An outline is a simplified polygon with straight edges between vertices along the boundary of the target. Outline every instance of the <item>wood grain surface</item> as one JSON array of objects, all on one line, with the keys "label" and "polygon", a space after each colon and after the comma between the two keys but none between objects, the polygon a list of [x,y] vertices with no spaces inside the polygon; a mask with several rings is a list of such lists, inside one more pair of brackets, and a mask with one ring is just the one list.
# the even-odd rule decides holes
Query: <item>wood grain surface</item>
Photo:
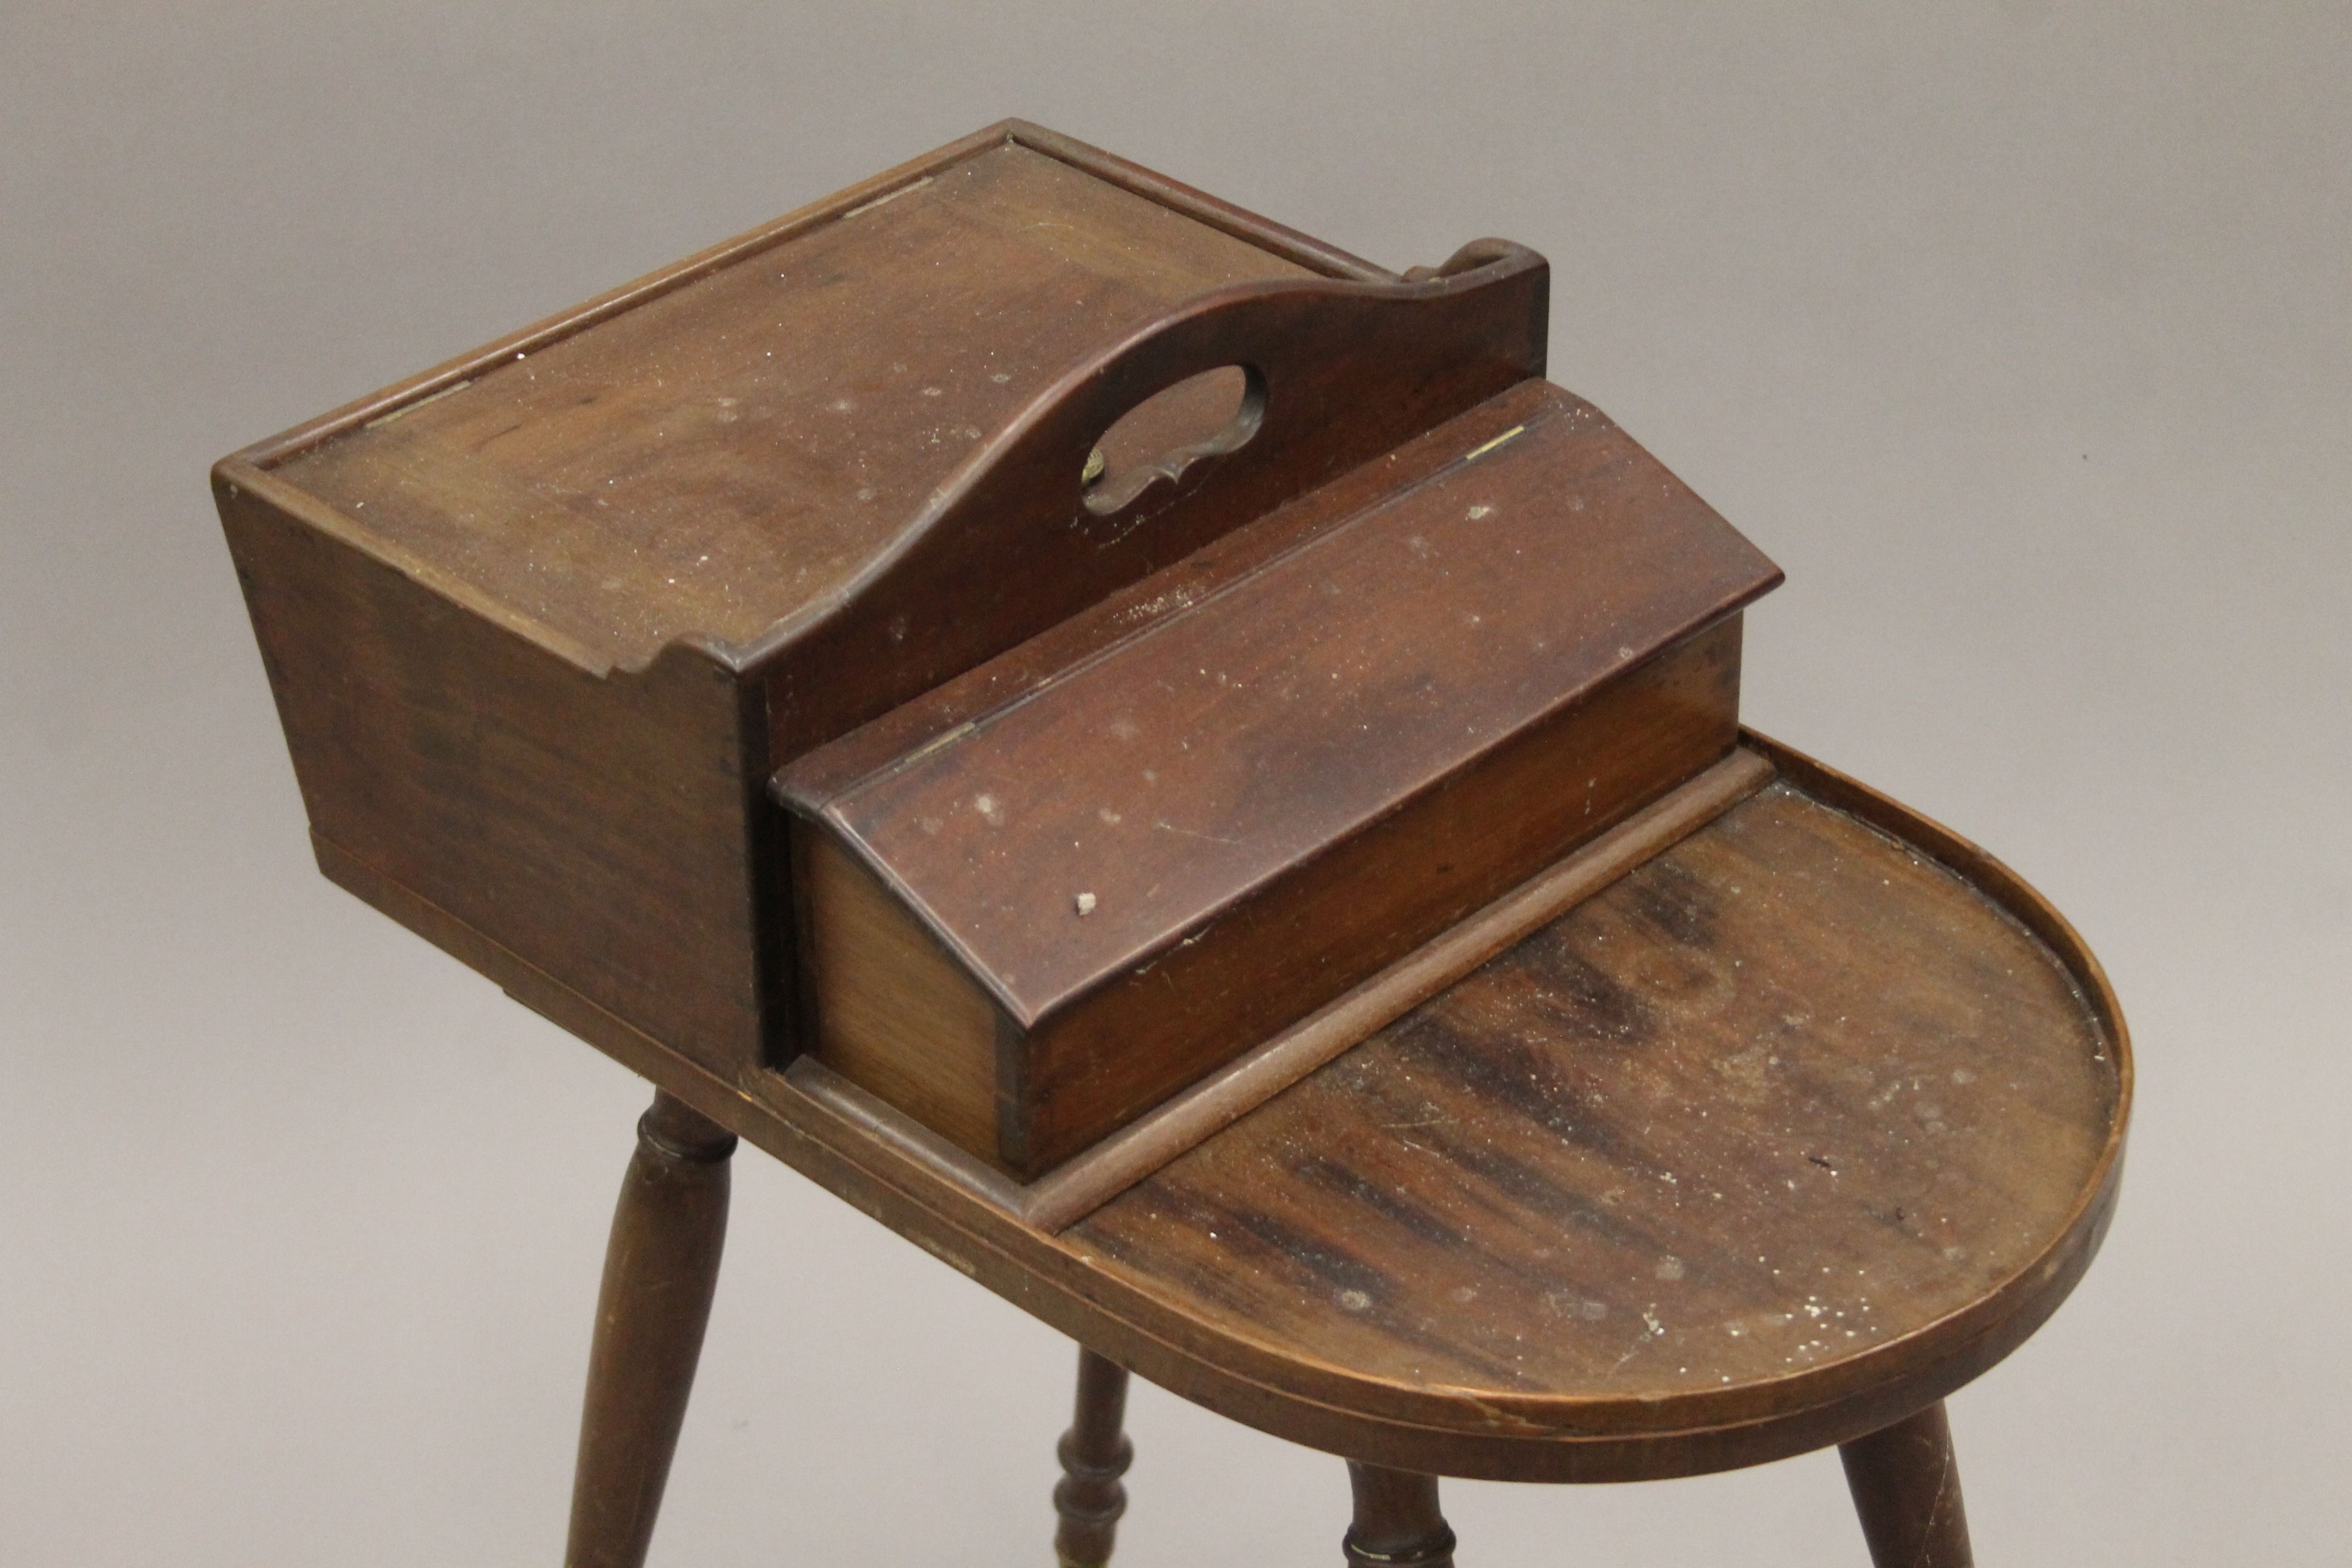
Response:
[{"label": "wood grain surface", "polygon": [[1742,1395],[1859,1361],[1968,1310],[2032,1265],[2075,1212],[2105,1152],[2120,1100],[2119,1063],[2074,982],[2038,942],[1943,868],[1780,783],[1733,810],[1075,1226],[1069,1238],[1110,1269],[1227,1333],[1269,1339],[1395,1386],[1568,1401],[1601,1426],[1661,1419],[1678,1399],[1742,1408]]},{"label": "wood grain surface", "polygon": [[758,1061],[779,997],[761,970],[762,888],[752,844],[763,828],[762,707],[722,670],[691,651],[672,652],[641,673],[595,677],[453,604],[424,584],[230,481],[219,488],[222,521],[299,781],[321,870],[364,898],[386,883],[406,889],[539,966],[561,973],[586,997],[705,1064]]},{"label": "wood grain surface", "polygon": [[799,902],[795,923],[802,937],[799,993],[807,1009],[801,1037],[821,1044],[814,1054],[831,1068],[983,1161],[997,1163],[999,1015],[930,933],[915,924],[871,871],[830,837],[795,823],[793,853]]},{"label": "wood grain surface", "polygon": [[[1566,711],[1779,582],[1772,565],[1590,405],[1550,388],[1517,435],[1396,491],[1302,546],[952,731],[883,761],[830,795],[817,815],[894,878],[1023,1026],[1160,950],[1297,863],[1383,821],[1401,801],[1444,784],[1515,736]],[[1546,835],[1551,856],[1626,809],[1615,795],[1570,805]],[[1612,764],[1640,736],[1610,732],[1591,765],[1625,774],[1638,801],[1696,771],[1677,757],[1662,777]],[[1527,810],[1455,801],[1455,826],[1495,837]],[[1728,750],[1734,727],[1723,711],[1700,766]],[[1426,879],[1442,883],[1467,846],[1426,866]],[[1084,916],[1072,904],[1079,889],[1097,894]]]},{"label": "wood grain surface", "polygon": [[1028,1222],[1048,1231],[1062,1229],[1454,983],[1770,780],[1775,770],[1757,752],[1742,749],[1392,964],[1118,1132],[1024,1187],[1020,1213]]}]

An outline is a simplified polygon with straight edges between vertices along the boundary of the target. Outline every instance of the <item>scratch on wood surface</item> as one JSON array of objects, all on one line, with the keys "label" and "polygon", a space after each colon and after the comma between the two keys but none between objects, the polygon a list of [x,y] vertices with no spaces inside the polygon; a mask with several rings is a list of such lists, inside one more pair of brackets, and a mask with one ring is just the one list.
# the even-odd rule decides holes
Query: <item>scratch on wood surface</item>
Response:
[{"label": "scratch on wood surface", "polygon": [[1158,829],[1180,836],[1222,844],[1237,846],[1243,841],[1177,827],[1163,820],[1154,822],[1154,826]]},{"label": "scratch on wood surface", "polygon": [[1528,426],[1523,424],[1515,426],[1468,452],[1460,461],[1466,463],[1474,462],[1515,439],[1525,432]]},{"label": "scratch on wood surface", "polygon": [[927,186],[933,182],[929,175],[893,190],[850,209],[841,215],[839,221],[846,221]]},{"label": "scratch on wood surface", "polygon": [[469,377],[456,382],[425,396],[405,404],[366,422],[361,428],[364,430],[372,430],[394,422],[428,405],[463,390],[471,384],[474,378]]}]

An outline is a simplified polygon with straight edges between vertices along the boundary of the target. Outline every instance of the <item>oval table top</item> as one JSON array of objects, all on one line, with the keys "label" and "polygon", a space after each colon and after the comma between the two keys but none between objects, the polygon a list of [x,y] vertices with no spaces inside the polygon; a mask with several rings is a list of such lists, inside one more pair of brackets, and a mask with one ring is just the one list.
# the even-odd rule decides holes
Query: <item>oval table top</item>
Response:
[{"label": "oval table top", "polygon": [[1150,1380],[1264,1430],[1353,1458],[1433,1474],[1553,1481],[1649,1479],[1748,1465],[1857,1437],[1938,1400],[2019,1345],[2062,1302],[2097,1249],[2117,1188],[2131,1082],[2127,1037],[2105,975],[2063,920],[2022,881],[1967,841],[1802,756],[1750,733],[1772,780],[1420,1005],[1056,1231],[1024,1219],[1021,1191],[910,1123],[810,1074],[740,1086],[648,1074],[989,1287]]}]

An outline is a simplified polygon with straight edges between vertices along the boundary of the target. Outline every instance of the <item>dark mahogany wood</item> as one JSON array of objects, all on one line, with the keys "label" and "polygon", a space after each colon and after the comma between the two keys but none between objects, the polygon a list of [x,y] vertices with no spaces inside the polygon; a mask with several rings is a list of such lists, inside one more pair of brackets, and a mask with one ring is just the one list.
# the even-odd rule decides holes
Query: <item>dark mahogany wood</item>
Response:
[{"label": "dark mahogany wood", "polygon": [[[780,761],[824,742],[997,654],[1265,512],[1542,372],[1548,272],[1540,256],[1507,245],[1462,271],[1418,284],[1276,279],[1202,295],[1070,368],[981,448],[850,591],[791,616],[740,656],[749,661],[791,651],[767,682]],[[1093,442],[1121,415],[1170,384],[1234,363],[1249,366],[1264,379],[1264,416],[1252,438],[1103,516],[1089,509],[1084,477]],[[1009,578],[1018,592],[981,592]]]},{"label": "dark mahogany wood", "polygon": [[599,1300],[582,1425],[566,1558],[567,1568],[638,1568],[645,1561],[690,1392],[722,1255],[734,1136],[667,1093],[659,1093],[638,1126],[638,1146],[625,1175],[614,1216]]},{"label": "dark mahogany wood", "polygon": [[1068,368],[1200,298],[1237,285],[1346,278],[1118,186],[1078,161],[1032,148],[1008,125],[947,148],[625,289],[620,297],[481,352],[339,419],[333,416],[245,454],[255,465],[343,514],[353,540],[402,557],[532,638],[595,668],[641,668],[669,643],[696,637],[717,648],[751,649],[785,619],[837,598]]},{"label": "dark mahogany wood", "polygon": [[1439,1510],[1439,1480],[1432,1476],[1350,1461],[1349,1470],[1354,1508],[1352,1522],[1343,1537],[1343,1552],[1349,1568],[1452,1568],[1455,1537]]},{"label": "dark mahogany wood", "polygon": [[1113,1361],[1080,1347],[1073,1425],[1058,1442],[1057,1454],[1064,1473],[1052,1496],[1059,1520],[1055,1543],[1060,1568],[1101,1568],[1112,1557],[1117,1524],[1127,1505],[1121,1479],[1133,1460],[1132,1444],[1122,1429],[1129,1373]]},{"label": "dark mahogany wood", "polygon": [[1841,1446],[1841,1457],[1874,1568],[1974,1568],[1961,1492],[1944,1405],[1939,1402],[1902,1421]]}]

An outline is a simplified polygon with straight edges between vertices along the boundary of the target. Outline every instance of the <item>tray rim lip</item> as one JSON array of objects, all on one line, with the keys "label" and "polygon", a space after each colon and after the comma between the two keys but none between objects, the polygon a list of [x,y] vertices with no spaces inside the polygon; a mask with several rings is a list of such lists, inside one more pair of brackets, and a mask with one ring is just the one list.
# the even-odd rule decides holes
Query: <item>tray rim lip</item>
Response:
[{"label": "tray rim lip", "polygon": [[[876,768],[817,793],[798,786],[817,755],[855,737],[856,730],[784,763],[769,778],[766,795],[784,810],[826,835],[866,870],[909,920],[954,959],[968,979],[1023,1031],[1036,1031],[1105,992],[1222,921],[1278,881],[1282,868],[1229,889],[1189,920],[1047,994],[1032,995],[1006,984],[999,969],[984,960],[901,873],[898,865],[845,816],[845,805],[863,791],[969,736],[978,735],[1019,707],[1042,700],[1069,679],[1125,656],[1150,638],[1180,634],[1183,623],[1219,600],[1248,588],[1260,573],[1288,567],[1319,547],[1340,548],[1340,537],[1357,523],[1477,460],[1501,442],[1489,442],[1454,459],[1412,485],[1365,505],[1244,575],[1104,644],[1033,687],[1012,694]],[[1726,521],[1723,528],[1751,552],[1759,568],[1741,586],[1686,609],[1666,632],[1633,654],[1556,691],[1528,717],[1467,749],[1451,773],[1425,778],[1298,858],[1300,865],[1329,852],[1339,842],[1362,835],[1512,742],[1725,626],[1781,584],[1784,574]],[[1538,384],[1551,395],[1509,437],[1572,417],[1579,409],[1600,412],[1550,382]],[[868,722],[879,723],[895,717],[895,710]]]}]

